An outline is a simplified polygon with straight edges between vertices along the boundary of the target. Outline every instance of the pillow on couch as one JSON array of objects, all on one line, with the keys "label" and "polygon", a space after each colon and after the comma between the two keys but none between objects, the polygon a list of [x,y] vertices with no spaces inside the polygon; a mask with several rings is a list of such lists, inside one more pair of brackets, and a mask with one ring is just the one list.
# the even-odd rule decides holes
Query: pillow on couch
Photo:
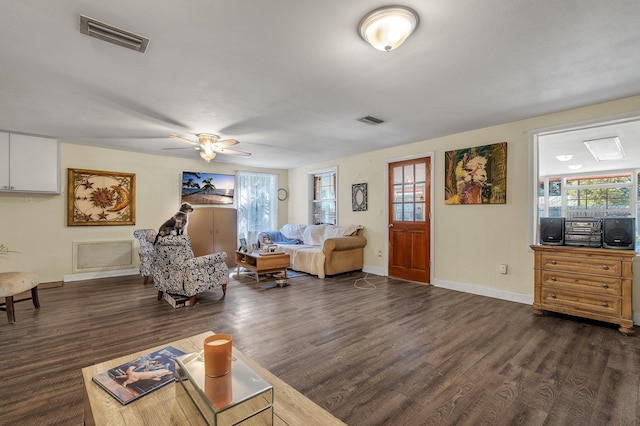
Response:
[{"label": "pillow on couch", "polygon": [[302,224],[298,225],[289,224],[285,224],[279,231],[287,238],[292,239],[303,240],[303,232],[306,226]]},{"label": "pillow on couch", "polygon": [[325,224],[319,225],[307,225],[304,230],[302,239],[305,245],[322,245],[324,241],[325,237],[325,228],[329,225]]}]

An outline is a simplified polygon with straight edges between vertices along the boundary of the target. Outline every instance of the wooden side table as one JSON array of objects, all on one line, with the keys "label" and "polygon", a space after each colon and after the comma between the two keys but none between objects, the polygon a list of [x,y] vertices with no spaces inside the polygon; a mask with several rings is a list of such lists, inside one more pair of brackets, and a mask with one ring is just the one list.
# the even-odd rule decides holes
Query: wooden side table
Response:
[{"label": "wooden side table", "polygon": [[256,282],[259,282],[259,274],[283,271],[286,279],[287,275],[287,269],[290,265],[290,255],[285,253],[269,254],[261,254],[257,252],[247,253],[236,251],[235,254],[235,261],[237,265],[237,270],[236,275],[239,276],[241,267],[254,271],[256,278]]}]

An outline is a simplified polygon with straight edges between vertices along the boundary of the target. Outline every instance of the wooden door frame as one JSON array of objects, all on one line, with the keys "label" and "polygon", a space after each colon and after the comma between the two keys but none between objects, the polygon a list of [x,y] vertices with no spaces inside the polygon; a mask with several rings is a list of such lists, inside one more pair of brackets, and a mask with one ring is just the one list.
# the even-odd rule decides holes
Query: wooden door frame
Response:
[{"label": "wooden door frame", "polygon": [[435,155],[433,151],[406,156],[387,159],[385,163],[385,205],[384,209],[385,229],[385,234],[383,249],[384,275],[389,276],[388,254],[389,234],[388,228],[389,222],[389,184],[389,165],[392,163],[423,158],[430,158],[430,183],[429,188],[430,198],[429,207],[430,215],[429,226],[430,232],[429,243],[430,247],[429,260],[430,264],[429,273],[429,282],[433,283],[435,265],[434,260],[435,251],[434,248],[434,224],[435,220],[434,201],[434,180],[435,168],[434,159]]}]

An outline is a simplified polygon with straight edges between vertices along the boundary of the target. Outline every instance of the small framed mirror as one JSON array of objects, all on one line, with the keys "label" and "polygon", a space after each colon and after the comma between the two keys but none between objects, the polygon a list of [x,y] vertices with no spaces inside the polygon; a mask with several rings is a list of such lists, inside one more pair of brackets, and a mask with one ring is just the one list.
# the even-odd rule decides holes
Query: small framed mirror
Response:
[{"label": "small framed mirror", "polygon": [[352,184],[352,211],[367,211],[367,183]]}]

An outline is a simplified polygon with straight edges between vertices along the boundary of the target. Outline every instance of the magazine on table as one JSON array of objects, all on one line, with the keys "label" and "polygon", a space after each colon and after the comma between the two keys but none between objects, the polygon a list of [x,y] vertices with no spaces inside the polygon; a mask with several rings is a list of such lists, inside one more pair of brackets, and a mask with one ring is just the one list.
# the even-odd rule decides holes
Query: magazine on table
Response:
[{"label": "magazine on table", "polygon": [[175,358],[186,353],[170,346],[142,356],[93,376],[92,380],[124,405],[137,399],[175,380],[177,376]]}]

